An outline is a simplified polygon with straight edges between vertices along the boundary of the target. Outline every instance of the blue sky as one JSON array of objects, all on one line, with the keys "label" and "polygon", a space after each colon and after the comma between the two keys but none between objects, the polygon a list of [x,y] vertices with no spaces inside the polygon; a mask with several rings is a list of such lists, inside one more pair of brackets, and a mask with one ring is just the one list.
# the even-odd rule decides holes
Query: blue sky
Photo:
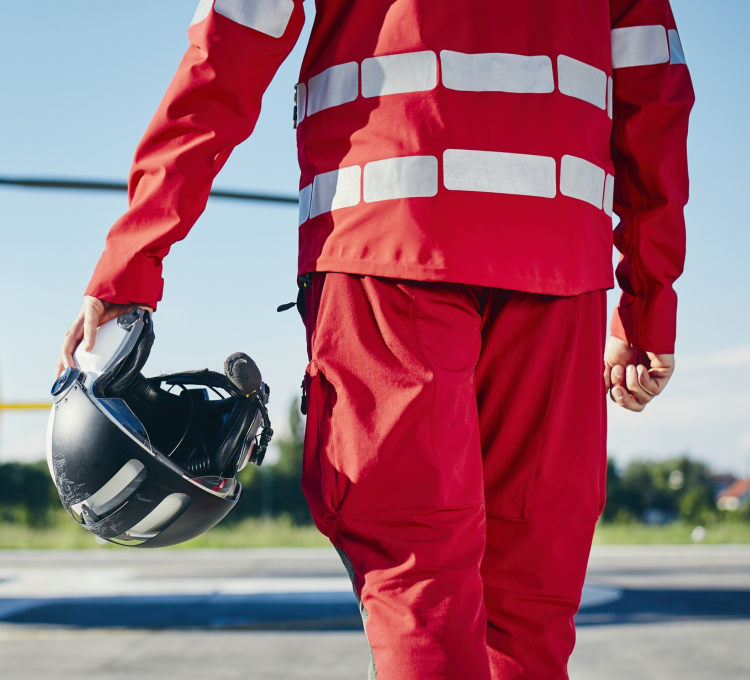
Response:
[{"label": "blue sky", "polygon": [[[677,286],[680,297],[677,373],[667,392],[640,416],[611,409],[609,449],[622,463],[637,455],[661,457],[687,451],[721,469],[750,472],[750,286],[746,260],[750,247],[748,212],[741,199],[750,184],[750,144],[746,130],[750,100],[748,85],[750,4],[745,0],[672,0],[697,95],[689,144],[692,186],[688,210],[688,257],[686,273]],[[115,2],[37,0],[33,3],[6,3],[2,11],[4,38],[0,45],[0,174],[125,179],[134,149],[187,47],[186,31],[198,0],[134,0]],[[294,311],[276,315],[275,306],[294,298],[297,236],[295,209],[213,200],[187,240],[177,245],[165,262],[166,295],[155,320],[158,339],[147,372],[221,366],[226,355],[242,349],[256,358],[273,390],[272,413],[280,430],[306,364],[303,329]],[[82,293],[101,250],[107,229],[127,207],[124,194],[100,195],[0,188],[0,396],[7,401],[46,399],[60,338],[78,309]],[[263,111],[253,138],[237,149],[217,180],[216,187],[294,193],[298,185],[294,132],[290,123],[293,91],[308,30],[264,97]],[[3,413],[0,417],[0,460],[41,456],[44,415]],[[308,28],[314,7],[307,0]]]}]

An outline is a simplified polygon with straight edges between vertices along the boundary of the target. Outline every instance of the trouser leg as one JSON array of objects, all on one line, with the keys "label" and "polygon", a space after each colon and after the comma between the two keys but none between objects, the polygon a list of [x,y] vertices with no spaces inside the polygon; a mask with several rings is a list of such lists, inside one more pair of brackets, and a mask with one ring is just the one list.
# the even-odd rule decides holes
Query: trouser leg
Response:
[{"label": "trouser leg", "polygon": [[316,524],[347,557],[367,619],[365,627],[379,680],[488,680],[490,675],[486,644],[486,618],[480,569],[486,533],[482,481],[482,468],[474,377],[480,346],[480,319],[476,302],[464,287],[434,284],[423,285],[337,274],[315,277],[306,312],[311,355],[307,378],[308,406],[303,485]]},{"label": "trouser leg", "polygon": [[602,378],[606,315],[604,290],[566,298],[494,290],[483,308],[482,351],[477,370],[477,391],[482,442],[487,523],[487,545],[482,567],[488,621],[487,642],[493,679],[559,680],[567,677],[566,664],[575,642],[573,618],[578,608],[595,523],[603,507],[606,466],[605,392]]}]

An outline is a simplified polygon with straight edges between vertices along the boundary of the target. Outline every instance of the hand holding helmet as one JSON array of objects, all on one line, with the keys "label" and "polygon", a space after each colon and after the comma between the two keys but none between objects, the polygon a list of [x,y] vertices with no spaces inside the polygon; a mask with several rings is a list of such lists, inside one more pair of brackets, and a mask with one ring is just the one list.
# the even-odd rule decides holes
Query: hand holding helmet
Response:
[{"label": "hand holding helmet", "polygon": [[75,365],[73,355],[80,344],[87,353],[94,347],[98,327],[109,321],[127,313],[136,308],[144,309],[153,313],[153,309],[147,305],[131,304],[124,305],[113,303],[90,296],[84,296],[84,300],[81,310],[71,326],[65,334],[56,368],[56,378],[67,368]]},{"label": "hand holding helmet", "polygon": [[54,402],[47,433],[48,464],[64,507],[84,528],[111,542],[129,546],[160,547],[188,541],[211,528],[236,507],[242,488],[235,475],[250,461],[260,465],[273,433],[266,408],[270,392],[253,360],[243,353],[232,354],[225,363],[225,375],[207,369],[145,378],[141,373],[155,339],[150,311],[138,307],[101,325],[89,352],[81,345],[52,388]]}]

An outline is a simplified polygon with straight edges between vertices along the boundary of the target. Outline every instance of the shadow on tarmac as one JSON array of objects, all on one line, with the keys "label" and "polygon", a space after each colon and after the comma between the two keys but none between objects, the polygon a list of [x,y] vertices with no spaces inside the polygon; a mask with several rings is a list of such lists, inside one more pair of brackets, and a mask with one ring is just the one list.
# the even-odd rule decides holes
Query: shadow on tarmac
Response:
[{"label": "shadow on tarmac", "polygon": [[[35,600],[0,600],[0,622],[17,625],[40,626],[59,626],[79,628],[180,629],[317,630],[344,631],[361,630],[362,626],[358,608],[353,596],[347,593],[296,593],[288,594],[220,595],[74,598]],[[621,597],[615,601],[582,609],[576,618],[577,626],[595,626],[687,620],[731,620],[750,619],[750,590],[679,590],[623,589]]]},{"label": "shadow on tarmac", "polygon": [[614,602],[582,609],[576,617],[576,626],[661,622],[683,620],[727,620],[750,619],[750,590],[679,590],[623,589],[621,598]]}]

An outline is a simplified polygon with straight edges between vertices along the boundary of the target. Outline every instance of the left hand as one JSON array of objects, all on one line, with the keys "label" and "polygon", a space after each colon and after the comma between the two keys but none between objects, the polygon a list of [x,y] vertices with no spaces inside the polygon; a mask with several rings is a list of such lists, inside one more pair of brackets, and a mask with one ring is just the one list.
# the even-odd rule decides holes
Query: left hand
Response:
[{"label": "left hand", "polygon": [[664,390],[675,369],[674,354],[657,354],[644,351],[614,336],[609,336],[606,346],[604,358],[605,364],[604,378],[606,387],[612,399],[623,408],[636,412],[643,411],[648,403]]},{"label": "left hand", "polygon": [[91,351],[94,347],[98,327],[110,320],[127,313],[138,307],[145,309],[153,313],[153,309],[149,305],[131,304],[116,304],[90,296],[85,296],[81,310],[71,326],[65,334],[55,370],[57,378],[68,367],[76,365],[74,357],[74,352],[80,343],[85,351]]}]

